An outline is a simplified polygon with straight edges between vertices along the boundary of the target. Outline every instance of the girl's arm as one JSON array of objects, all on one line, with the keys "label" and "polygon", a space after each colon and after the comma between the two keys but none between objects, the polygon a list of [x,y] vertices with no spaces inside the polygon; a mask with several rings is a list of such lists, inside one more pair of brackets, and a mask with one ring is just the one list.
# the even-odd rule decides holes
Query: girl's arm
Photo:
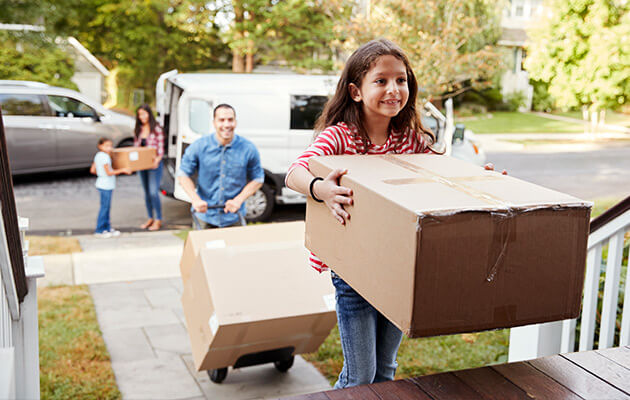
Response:
[{"label": "girl's arm", "polygon": [[90,170],[89,170],[91,174],[96,175],[96,167],[94,162],[93,162],[90,167]]},{"label": "girl's arm", "polygon": [[156,137],[157,141],[156,157],[154,160],[153,169],[156,169],[161,161],[163,157],[164,153],[164,135],[162,130],[160,126],[156,125],[155,132]]},{"label": "girl's arm", "polygon": [[[344,225],[346,220],[350,220],[350,215],[343,207],[343,205],[353,205],[353,200],[351,197],[353,194],[351,189],[338,185],[340,177],[347,173],[347,170],[335,169],[328,174],[324,179],[316,181],[313,186],[313,191],[316,198],[322,200],[326,205],[334,218]],[[286,184],[290,188],[310,197],[309,186],[314,177],[309,170],[300,165],[293,169],[287,178]]]},{"label": "girl's arm", "polygon": [[104,169],[107,175],[110,176],[114,175],[127,174],[127,175],[131,174],[131,169],[129,168],[114,169],[110,169],[110,164],[104,164]]}]

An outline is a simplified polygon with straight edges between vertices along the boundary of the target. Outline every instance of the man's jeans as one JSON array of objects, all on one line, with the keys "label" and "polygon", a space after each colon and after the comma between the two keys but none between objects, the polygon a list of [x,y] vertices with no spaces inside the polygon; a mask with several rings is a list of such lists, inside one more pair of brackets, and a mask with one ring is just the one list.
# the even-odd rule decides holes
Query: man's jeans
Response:
[{"label": "man's jeans", "polygon": [[97,219],[97,225],[95,233],[101,233],[106,232],[111,230],[110,217],[110,212],[111,202],[113,190],[98,189],[100,196],[100,207]]},{"label": "man's jeans", "polygon": [[334,387],[336,389],[385,381],[393,380],[397,366],[396,358],[402,337],[402,332],[373,307],[336,274],[332,272],[332,282],[336,289],[336,309],[344,360],[343,368]]}]

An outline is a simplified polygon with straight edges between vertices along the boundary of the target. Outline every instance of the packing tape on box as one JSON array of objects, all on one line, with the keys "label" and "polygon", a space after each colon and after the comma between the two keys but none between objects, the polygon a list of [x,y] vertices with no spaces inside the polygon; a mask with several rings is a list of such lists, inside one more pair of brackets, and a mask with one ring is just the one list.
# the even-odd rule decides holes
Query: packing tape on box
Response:
[{"label": "packing tape on box", "polygon": [[129,152],[129,160],[132,161],[137,161],[139,158],[139,153],[136,151],[131,151],[133,152]]},{"label": "packing tape on box", "polygon": [[[385,183],[398,184],[407,184],[433,182],[440,183],[499,208],[499,210],[486,211],[470,210],[474,212],[490,213],[494,230],[492,244],[489,248],[488,261],[488,267],[486,273],[486,281],[492,282],[499,271],[503,267],[508,244],[516,239],[515,221],[514,216],[520,214],[508,203],[502,199],[455,181],[454,179],[449,179],[411,163],[401,160],[390,155],[381,155],[382,159],[420,175],[418,178],[408,178],[404,180],[391,180]],[[463,211],[461,209],[456,211],[448,211],[439,215],[435,213],[427,214],[417,211],[417,232],[421,232],[423,224],[442,223],[448,217]],[[497,179],[493,176],[477,178],[490,179]],[[460,181],[468,179],[464,177],[456,180]]]},{"label": "packing tape on box", "polygon": [[336,310],[336,300],[335,295],[336,294],[333,293],[326,295],[323,296],[323,300],[326,306],[328,311],[331,311]]},{"label": "packing tape on box", "polygon": [[213,313],[209,319],[209,321],[208,323],[210,328],[213,335],[215,335],[218,329],[219,325],[218,317],[217,317],[216,313]]}]

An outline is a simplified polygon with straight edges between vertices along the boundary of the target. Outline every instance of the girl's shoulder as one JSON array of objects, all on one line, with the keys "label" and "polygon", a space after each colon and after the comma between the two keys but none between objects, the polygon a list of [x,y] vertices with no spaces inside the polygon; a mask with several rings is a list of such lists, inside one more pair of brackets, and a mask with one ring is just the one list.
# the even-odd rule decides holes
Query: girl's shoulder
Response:
[{"label": "girl's shoulder", "polygon": [[336,124],[326,127],[320,134],[324,133],[328,135],[329,135],[351,136],[353,134],[353,130],[351,126],[350,126],[344,122],[340,122]]}]

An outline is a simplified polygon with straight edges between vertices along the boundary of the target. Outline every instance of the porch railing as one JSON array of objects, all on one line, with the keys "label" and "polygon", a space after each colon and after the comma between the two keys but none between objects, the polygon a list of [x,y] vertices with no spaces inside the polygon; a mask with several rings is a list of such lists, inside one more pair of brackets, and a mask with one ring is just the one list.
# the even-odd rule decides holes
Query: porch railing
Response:
[{"label": "porch railing", "polygon": [[[511,329],[510,338],[509,361],[520,361],[554,354],[589,350],[593,349],[596,336],[596,326],[599,320],[598,349],[604,349],[615,346],[615,334],[619,334],[619,345],[630,345],[630,304],[627,300],[630,296],[630,284],[627,269],[625,273],[624,303],[620,312],[619,307],[620,284],[624,260],[624,246],[625,238],[630,231],[630,196],[591,222],[586,263],[585,281],[578,339],[576,346],[577,323],[575,319],[533,325]],[[604,278],[604,286],[601,298],[601,314],[597,306],[600,301],[600,281]],[[602,255],[607,251],[604,264]],[[621,324],[617,324],[620,316]]]}]

